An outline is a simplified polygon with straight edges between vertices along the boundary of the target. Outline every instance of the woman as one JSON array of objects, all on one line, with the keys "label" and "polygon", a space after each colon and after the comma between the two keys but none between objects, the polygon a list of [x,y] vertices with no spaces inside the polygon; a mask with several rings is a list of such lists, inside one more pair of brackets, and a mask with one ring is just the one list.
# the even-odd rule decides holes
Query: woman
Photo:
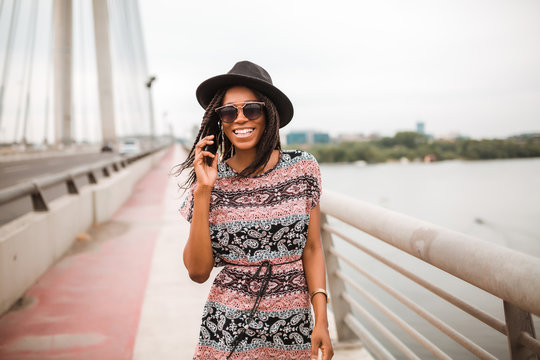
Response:
[{"label": "woman", "polygon": [[[269,75],[262,67],[247,61],[238,62],[228,73],[205,80],[197,89],[197,100],[206,109],[201,128],[187,159],[180,167],[179,172],[194,167],[187,181],[190,191],[180,211],[191,222],[189,237],[184,250],[183,259],[191,280],[200,283],[205,282],[214,266],[225,266],[214,281],[204,309],[198,344],[194,359],[315,359],[320,349],[324,360],[332,359],[333,351],[329,336],[326,307],[328,298],[325,288],[325,270],[320,238],[320,212],[318,203],[320,194],[320,174],[318,164],[310,154],[300,151],[281,151],[278,131],[292,119],[293,107],[287,96],[274,86]],[[311,315],[310,301],[315,315],[314,325]]]}]

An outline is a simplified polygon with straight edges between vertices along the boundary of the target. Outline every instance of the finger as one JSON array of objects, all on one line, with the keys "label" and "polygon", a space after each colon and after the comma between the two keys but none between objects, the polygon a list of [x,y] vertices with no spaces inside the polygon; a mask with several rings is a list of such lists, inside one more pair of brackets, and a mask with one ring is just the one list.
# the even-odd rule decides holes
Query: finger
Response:
[{"label": "finger", "polygon": [[200,156],[207,157],[215,158],[216,155],[209,151],[204,150],[200,152]]},{"label": "finger", "polygon": [[214,158],[214,160],[212,164],[212,168],[215,169],[217,169],[218,159],[216,158]]},{"label": "finger", "polygon": [[204,156],[200,153],[202,152],[197,152],[195,155],[194,160],[194,164],[200,162],[203,157]]},{"label": "finger", "polygon": [[213,138],[213,134],[202,139],[197,143],[195,147],[196,149],[200,149],[206,145],[208,144],[212,144],[215,142],[211,139]]},{"label": "finger", "polygon": [[206,142],[202,142],[196,146],[195,151],[195,153],[202,151],[207,150],[206,146],[213,144],[213,141],[208,141]]},{"label": "finger", "polygon": [[[214,167],[213,160],[215,159],[216,155],[210,152],[206,151],[202,151],[197,154],[196,155],[193,162],[194,166],[204,166],[202,167],[209,165],[213,167]],[[213,163],[209,164],[208,164],[206,160],[207,158],[211,159]],[[217,160],[215,163],[217,164]]]},{"label": "finger", "polygon": [[334,354],[331,344],[325,344],[321,346],[321,348],[323,355],[323,360],[331,360]]},{"label": "finger", "polygon": [[204,152],[209,154],[210,155],[204,157],[205,161],[204,163],[212,168],[214,168],[217,166],[217,162],[215,154],[213,154],[207,151]]},{"label": "finger", "polygon": [[322,350],[322,360],[331,360],[332,356],[331,357],[331,352],[327,349],[325,348],[320,349]]},{"label": "finger", "polygon": [[318,360],[318,345],[317,345],[314,343],[312,343],[311,352],[311,360]]},{"label": "finger", "polygon": [[207,135],[209,136],[204,136],[206,137],[199,139],[202,141],[207,141],[212,140],[214,139],[214,135]]},{"label": "finger", "polygon": [[197,168],[206,166],[206,162],[205,161],[206,157],[202,156],[198,156],[194,159],[193,166]]},{"label": "finger", "polygon": [[199,139],[202,140],[210,139],[214,138],[214,135],[212,134],[210,135],[208,135],[204,137],[203,137]]}]

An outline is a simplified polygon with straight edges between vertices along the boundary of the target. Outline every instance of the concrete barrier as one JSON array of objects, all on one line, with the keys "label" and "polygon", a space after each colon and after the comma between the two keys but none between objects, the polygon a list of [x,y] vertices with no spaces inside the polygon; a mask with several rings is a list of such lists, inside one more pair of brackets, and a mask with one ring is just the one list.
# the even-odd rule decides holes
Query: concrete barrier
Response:
[{"label": "concrete barrier", "polygon": [[78,195],[65,195],[49,203],[50,210],[46,212],[34,212],[26,214],[0,227],[0,315],[8,310],[43,273],[69,249],[78,234],[85,231],[93,224],[107,221],[130,196],[136,183],[151,167],[155,166],[169,149],[165,149],[152,155],[139,160],[109,178],[101,179],[99,184],[83,187]]}]

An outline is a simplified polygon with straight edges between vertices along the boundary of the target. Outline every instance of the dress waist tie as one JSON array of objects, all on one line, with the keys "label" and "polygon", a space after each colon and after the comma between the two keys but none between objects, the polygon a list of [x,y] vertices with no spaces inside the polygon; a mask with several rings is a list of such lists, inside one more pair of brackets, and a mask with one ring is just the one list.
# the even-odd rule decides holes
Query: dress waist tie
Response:
[{"label": "dress waist tie", "polygon": [[226,264],[234,266],[253,267],[258,267],[252,278],[257,278],[263,268],[266,268],[262,283],[258,293],[255,301],[251,309],[247,318],[244,326],[239,329],[239,332],[232,342],[233,347],[227,358],[228,360],[232,356],[240,342],[244,338],[246,330],[249,328],[249,325],[253,319],[256,312],[268,287],[269,282],[272,276],[272,272],[273,266],[277,266],[281,265],[290,264],[301,260],[301,258],[297,258],[299,259],[280,263],[271,264],[268,260],[263,261],[260,265],[236,264],[225,261]]}]

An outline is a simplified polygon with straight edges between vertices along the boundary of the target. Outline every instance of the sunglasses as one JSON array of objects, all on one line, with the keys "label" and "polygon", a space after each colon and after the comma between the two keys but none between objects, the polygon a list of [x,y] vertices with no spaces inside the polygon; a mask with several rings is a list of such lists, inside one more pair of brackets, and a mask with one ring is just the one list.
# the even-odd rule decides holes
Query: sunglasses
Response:
[{"label": "sunglasses", "polygon": [[256,120],[261,116],[263,112],[264,102],[246,102],[241,106],[237,106],[232,104],[219,107],[214,110],[219,114],[220,118],[223,123],[232,123],[237,119],[238,115],[238,109],[242,109],[242,111],[245,117],[250,120]]}]

